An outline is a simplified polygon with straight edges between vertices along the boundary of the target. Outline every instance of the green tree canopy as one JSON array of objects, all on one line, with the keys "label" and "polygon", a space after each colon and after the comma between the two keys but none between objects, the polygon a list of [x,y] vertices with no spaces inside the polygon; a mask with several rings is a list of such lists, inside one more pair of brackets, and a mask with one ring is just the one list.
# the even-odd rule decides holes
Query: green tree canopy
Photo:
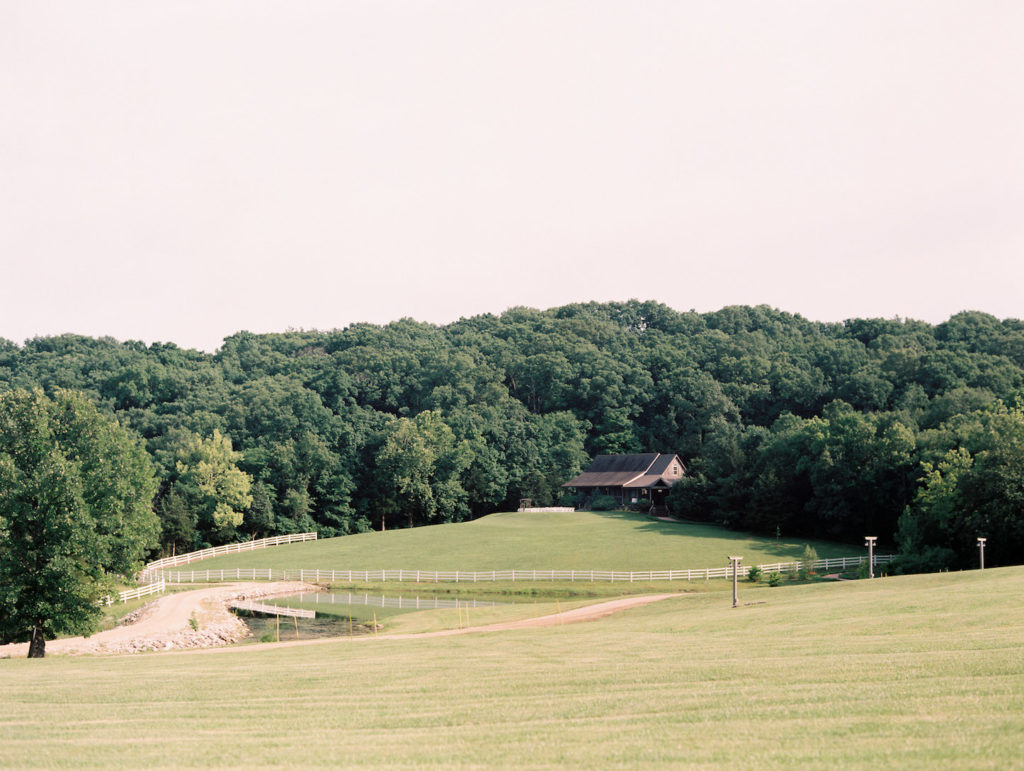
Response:
[{"label": "green tree canopy", "polygon": [[154,470],[139,438],[100,412],[80,394],[59,390],[51,400],[40,390],[16,390],[0,394],[0,642],[30,641],[29,657],[43,657],[46,640],[63,633],[91,633],[100,617],[99,597],[110,589],[110,574],[128,574],[157,542],[158,524],[151,505],[156,489]]},{"label": "green tree canopy", "polygon": [[902,515],[898,524],[898,539],[903,561],[909,569],[936,569],[944,567],[969,567],[977,564],[977,537],[988,538],[986,553],[991,565],[1019,563],[1024,542],[1024,404],[1008,407],[999,403],[970,415],[958,416],[949,427],[948,442],[953,444],[937,462],[923,461],[923,478],[912,505]]},{"label": "green tree canopy", "polygon": [[237,535],[237,528],[243,523],[245,510],[252,504],[250,476],[238,468],[237,464],[242,455],[232,449],[231,440],[215,429],[211,437],[203,438],[190,432],[178,434],[174,449],[176,480],[173,487],[185,499],[187,507],[196,515],[199,524],[219,542],[232,541]]},{"label": "green tree canopy", "polygon": [[377,455],[383,513],[406,514],[409,527],[432,522],[461,520],[468,514],[465,491],[460,482],[460,475],[471,463],[468,441],[459,442],[450,428],[436,411],[425,411],[412,418],[396,418],[386,425],[384,443]]}]

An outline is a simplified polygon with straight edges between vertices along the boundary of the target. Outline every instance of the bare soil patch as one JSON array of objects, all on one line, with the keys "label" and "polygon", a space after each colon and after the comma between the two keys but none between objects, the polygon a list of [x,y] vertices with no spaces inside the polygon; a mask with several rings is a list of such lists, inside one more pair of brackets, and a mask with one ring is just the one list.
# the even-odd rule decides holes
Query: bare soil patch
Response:
[{"label": "bare soil patch", "polygon": [[[200,589],[164,596],[129,615],[122,626],[90,636],[47,641],[46,652],[68,655],[98,654],[113,655],[151,651],[252,650],[252,647],[226,648],[249,634],[246,625],[227,609],[227,604],[233,600],[279,596],[318,591],[320,587],[302,582],[276,582],[272,583],[242,583]],[[673,593],[619,598],[544,616],[507,622],[422,633],[379,635],[341,638],[335,637],[262,644],[257,647],[261,650],[323,643],[339,640],[388,640],[438,637],[545,627],[596,620],[626,609],[681,595]],[[0,646],[0,658],[26,656],[28,643]],[[194,617],[196,629],[190,622]]]},{"label": "bare soil patch", "polygon": [[[249,633],[245,624],[227,609],[227,603],[233,600],[280,596],[303,592],[318,591],[318,587],[302,582],[275,582],[271,583],[241,583],[206,588],[166,595],[125,617],[124,623],[115,628],[87,637],[63,638],[46,642],[46,652],[70,655],[93,654],[122,654],[149,651],[202,648],[233,644]],[[27,656],[28,643],[0,646],[0,658]]]},{"label": "bare soil patch", "polygon": [[687,596],[679,593],[634,596],[616,599],[544,616],[508,622],[420,633],[368,635],[349,637],[336,637],[260,644],[257,648],[250,646],[183,651],[189,653],[226,653],[243,650],[264,650],[322,644],[345,640],[354,642],[376,640],[400,640],[441,637],[484,632],[492,632],[545,627],[596,620],[627,609],[674,597]]}]

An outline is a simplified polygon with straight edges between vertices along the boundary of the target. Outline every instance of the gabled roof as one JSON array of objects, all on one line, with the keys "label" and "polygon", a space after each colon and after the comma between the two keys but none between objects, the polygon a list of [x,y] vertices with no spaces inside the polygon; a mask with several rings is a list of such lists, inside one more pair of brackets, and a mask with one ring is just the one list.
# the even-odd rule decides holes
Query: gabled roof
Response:
[{"label": "gabled roof", "polygon": [[644,474],[624,484],[623,487],[630,488],[634,488],[671,487],[672,482],[664,479],[658,474]]},{"label": "gabled roof", "polygon": [[679,462],[677,456],[673,454],[648,453],[646,454],[614,455],[598,455],[590,465],[578,476],[562,485],[564,487],[620,487],[637,488],[670,487],[674,480],[666,480],[661,477],[673,461]]}]

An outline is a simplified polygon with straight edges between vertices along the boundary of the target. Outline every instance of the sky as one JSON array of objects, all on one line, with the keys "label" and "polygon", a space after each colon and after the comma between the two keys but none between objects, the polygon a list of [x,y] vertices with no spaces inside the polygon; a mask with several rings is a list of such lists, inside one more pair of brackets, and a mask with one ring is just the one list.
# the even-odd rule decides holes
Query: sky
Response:
[{"label": "sky", "polygon": [[547,308],[574,302],[651,299],[683,311],[762,303],[821,322],[858,317],[913,318],[937,323],[967,308],[1020,319],[1024,292],[1024,4],[1017,0],[697,1],[529,0],[0,0],[0,337],[15,341],[68,332],[213,350],[238,330],[332,329],[409,317],[438,324],[516,306]]}]

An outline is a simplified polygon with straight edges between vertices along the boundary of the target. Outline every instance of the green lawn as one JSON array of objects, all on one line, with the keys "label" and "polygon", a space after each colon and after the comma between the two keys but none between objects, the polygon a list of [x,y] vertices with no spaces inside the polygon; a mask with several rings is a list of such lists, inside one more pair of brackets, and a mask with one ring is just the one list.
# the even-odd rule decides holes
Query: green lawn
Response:
[{"label": "green lawn", "polygon": [[741,586],[741,608],[731,609],[729,591],[682,596],[590,623],[444,638],[389,640],[372,637],[294,648],[99,658],[0,661],[0,765],[21,767],[201,767],[218,766],[469,767],[936,768],[1020,768],[1024,718],[1024,567],[749,590]]},{"label": "green lawn", "polygon": [[614,513],[513,513],[494,514],[471,522],[370,533],[276,547],[210,559],[192,565],[197,569],[256,568],[462,570],[466,571],[501,569],[649,570],[719,567],[727,565],[727,555],[743,555],[745,565],[799,559],[807,542],[816,548],[820,558],[859,555],[865,551],[858,546],[806,540],[761,538],[711,525],[663,522],[642,514]]}]

